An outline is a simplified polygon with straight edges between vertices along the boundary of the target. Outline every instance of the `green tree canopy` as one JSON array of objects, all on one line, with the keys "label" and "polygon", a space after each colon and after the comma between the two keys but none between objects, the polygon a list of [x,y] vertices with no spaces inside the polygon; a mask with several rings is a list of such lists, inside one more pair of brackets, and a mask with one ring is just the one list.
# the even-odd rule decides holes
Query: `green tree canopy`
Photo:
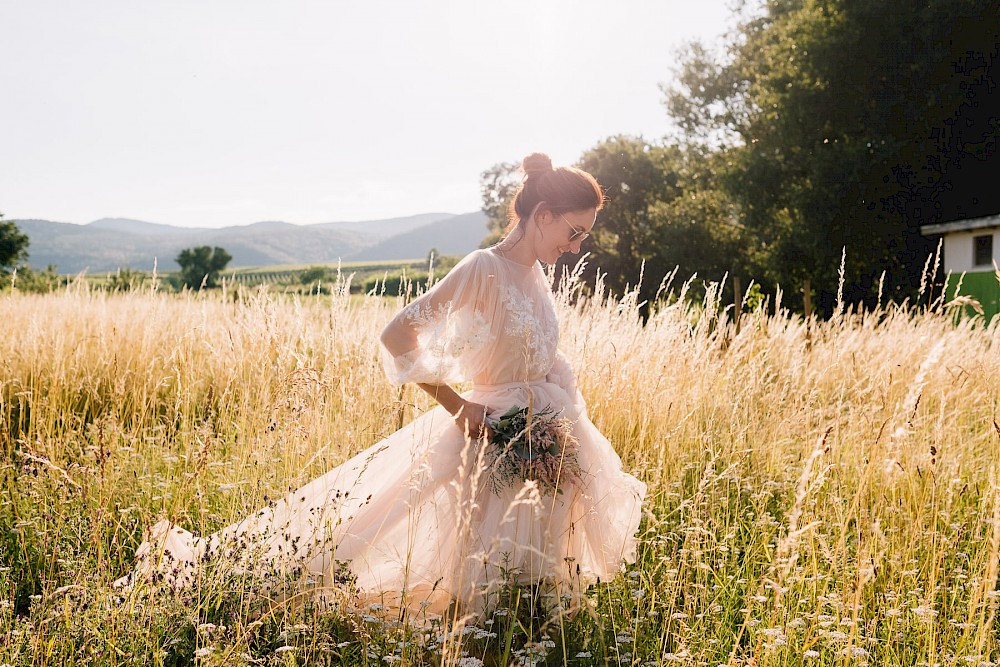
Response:
[{"label": "green tree canopy", "polygon": [[489,233],[484,239],[480,247],[484,248],[494,244],[500,240],[508,224],[508,213],[511,202],[522,181],[522,177],[519,164],[512,162],[500,162],[481,173],[481,194],[483,203],[482,210],[486,214]]},{"label": "green tree canopy", "polygon": [[13,221],[3,221],[0,213],[0,272],[15,267],[17,263],[27,258],[28,254],[29,237],[21,232]]},{"label": "green tree canopy", "polygon": [[713,165],[717,158],[697,150],[685,151],[676,146],[655,145],[638,138],[620,136],[606,140],[584,154],[578,166],[594,175],[604,190],[607,200],[590,239],[582,247],[592,255],[588,271],[605,273],[605,285],[619,295],[629,286],[635,287],[643,270],[645,275],[639,295],[646,300],[654,297],[662,279],[676,269],[680,278],[685,279],[696,273],[705,280],[721,280],[726,273],[742,269],[737,250],[740,237],[738,218],[724,193],[716,186]]},{"label": "green tree canopy", "polygon": [[729,37],[727,58],[719,58],[696,45],[686,55],[677,87],[668,92],[668,107],[689,143],[711,148],[727,147],[727,168],[720,172],[724,189],[740,209],[745,256],[753,263],[758,277],[787,288],[809,278],[819,293],[821,307],[829,312],[835,299],[841,250],[847,248],[845,297],[853,301],[872,300],[883,271],[892,294],[898,298],[913,295],[933,242],[919,236],[920,224],[1000,212],[1000,195],[989,180],[995,180],[1000,91],[994,70],[1000,38],[995,0],[926,0],[917,4],[892,0],[765,0],[758,15],[747,18]]},{"label": "green tree canopy", "polygon": [[300,283],[304,285],[311,285],[326,280],[329,275],[329,269],[324,266],[310,266],[303,270],[299,275]]},{"label": "green tree canopy", "polygon": [[183,249],[176,259],[181,268],[181,284],[191,289],[199,289],[204,286],[210,288],[216,287],[219,273],[223,271],[232,258],[230,254],[220,247],[199,246],[191,249]]}]

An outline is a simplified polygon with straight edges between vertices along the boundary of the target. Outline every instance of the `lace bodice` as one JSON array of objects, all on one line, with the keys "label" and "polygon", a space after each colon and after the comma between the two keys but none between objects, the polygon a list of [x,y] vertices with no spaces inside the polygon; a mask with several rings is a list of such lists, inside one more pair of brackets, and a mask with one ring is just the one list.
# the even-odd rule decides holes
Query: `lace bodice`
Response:
[{"label": "lace bodice", "polygon": [[386,328],[382,336],[386,357],[386,371],[394,382],[453,383],[472,380],[477,386],[533,381],[545,378],[557,360],[558,327],[551,290],[539,264],[528,267],[504,258],[491,249],[472,252],[429,291],[402,309]]}]

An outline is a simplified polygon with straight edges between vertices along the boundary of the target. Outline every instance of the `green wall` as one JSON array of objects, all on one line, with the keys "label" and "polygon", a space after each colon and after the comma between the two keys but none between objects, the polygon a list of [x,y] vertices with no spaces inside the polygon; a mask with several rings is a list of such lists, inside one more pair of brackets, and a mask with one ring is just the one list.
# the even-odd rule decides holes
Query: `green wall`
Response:
[{"label": "green wall", "polygon": [[[987,322],[994,316],[1000,313],[1000,284],[995,273],[991,270],[982,272],[969,272],[962,275],[953,275],[949,277],[946,295],[949,300],[955,297],[955,286],[961,281],[960,295],[972,297],[979,301],[983,309],[985,318]],[[971,308],[967,312],[975,314]]]}]

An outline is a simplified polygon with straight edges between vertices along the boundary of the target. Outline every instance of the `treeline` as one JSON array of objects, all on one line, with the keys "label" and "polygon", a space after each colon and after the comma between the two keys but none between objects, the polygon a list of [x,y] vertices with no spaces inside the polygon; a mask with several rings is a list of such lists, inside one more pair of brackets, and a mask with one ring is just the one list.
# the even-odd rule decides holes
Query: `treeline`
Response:
[{"label": "treeline", "polygon": [[[609,138],[583,154],[578,165],[597,176],[609,200],[589,245],[591,273],[601,271],[609,288],[620,292],[635,284],[644,263],[643,298],[653,298],[663,276],[677,268],[677,277],[716,281],[739,276],[745,289],[752,279],[771,295],[780,286],[784,306],[802,309],[808,283],[813,306],[827,315],[835,308],[843,255],[843,300],[871,306],[878,300],[915,298],[937,241],[920,236],[920,225],[1000,213],[1000,173],[996,153],[1000,114],[1000,87],[995,68],[1000,46],[1000,17],[995,0],[766,0],[761,6],[743,10],[719,53],[696,43],[685,49],[671,85],[663,88],[666,110],[678,131],[659,142],[624,136]],[[505,224],[506,202],[519,178],[514,163],[499,163],[482,174],[484,208],[495,234]]]}]

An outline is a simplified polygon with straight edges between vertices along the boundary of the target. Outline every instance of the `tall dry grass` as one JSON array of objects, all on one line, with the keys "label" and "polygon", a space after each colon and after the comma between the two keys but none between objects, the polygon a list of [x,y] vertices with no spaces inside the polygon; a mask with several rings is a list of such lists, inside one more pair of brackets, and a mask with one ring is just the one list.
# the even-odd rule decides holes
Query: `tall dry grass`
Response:
[{"label": "tall dry grass", "polygon": [[615,580],[593,587],[586,611],[553,627],[536,623],[522,602],[534,593],[512,589],[507,603],[483,627],[419,630],[299,604],[260,609],[231,587],[183,598],[121,599],[109,583],[129,571],[143,528],[166,515],[196,532],[210,533],[298,486],[384,437],[429,404],[420,391],[390,387],[381,372],[377,335],[399,305],[395,299],[351,297],[342,283],[331,298],[291,298],[251,292],[169,295],[149,291],[112,295],[77,285],[52,295],[0,294],[0,557],[0,664],[436,664],[485,664],[991,665],[1000,661],[997,578],[1000,553],[1000,325],[957,319],[949,310],[888,307],[870,313],[843,312],[826,322],[762,310],[743,316],[738,329],[710,291],[705,304],[678,299],[642,321],[634,298],[560,299],[563,349],[573,362],[594,423],[614,442],[627,467],[649,484],[638,562]]}]

